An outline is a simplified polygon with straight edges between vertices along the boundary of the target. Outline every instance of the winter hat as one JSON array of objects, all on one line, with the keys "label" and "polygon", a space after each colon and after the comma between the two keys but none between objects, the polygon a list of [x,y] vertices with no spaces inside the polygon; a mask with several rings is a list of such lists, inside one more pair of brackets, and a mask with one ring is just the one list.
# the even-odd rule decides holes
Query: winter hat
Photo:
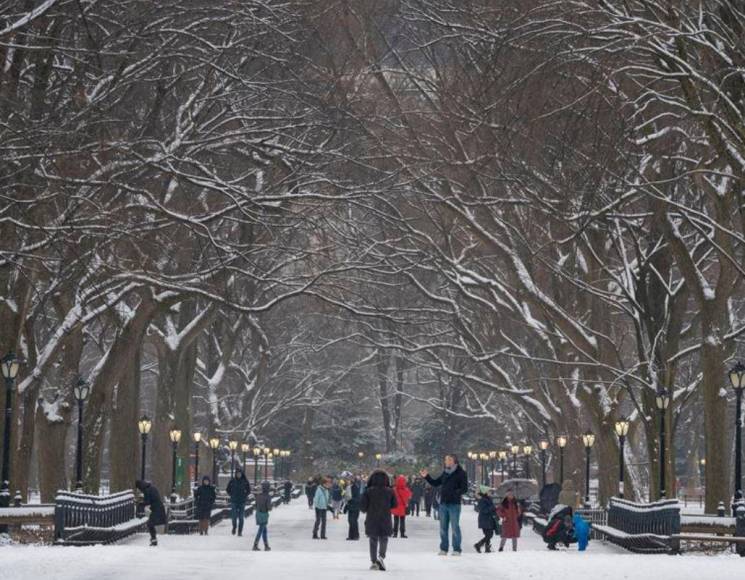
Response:
[{"label": "winter hat", "polygon": [[488,495],[490,491],[490,489],[488,486],[484,485],[480,485],[479,490],[480,494],[484,495]]}]

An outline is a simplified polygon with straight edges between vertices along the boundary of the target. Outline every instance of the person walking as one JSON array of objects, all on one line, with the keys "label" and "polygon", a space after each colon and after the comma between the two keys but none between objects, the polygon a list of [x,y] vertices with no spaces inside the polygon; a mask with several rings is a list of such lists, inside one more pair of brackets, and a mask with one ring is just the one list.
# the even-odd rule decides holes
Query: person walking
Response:
[{"label": "person walking", "polygon": [[448,530],[452,528],[452,537],[453,557],[462,555],[461,543],[462,539],[460,525],[461,502],[462,496],[468,490],[468,479],[466,473],[459,464],[456,455],[450,454],[445,456],[443,473],[438,477],[433,479],[425,468],[419,473],[431,486],[440,488],[439,516],[440,524],[440,555],[448,555],[449,543]]},{"label": "person walking", "polygon": [[138,480],[135,483],[135,487],[142,493],[143,497],[142,504],[149,507],[150,511],[147,522],[147,528],[150,535],[150,546],[158,546],[156,526],[165,525],[167,521],[165,508],[159,490],[148,481]]},{"label": "person walking", "polygon": [[208,535],[210,525],[211,513],[216,500],[216,492],[209,476],[204,476],[200,486],[195,489],[194,496],[195,517],[198,521],[199,535]]},{"label": "person walking", "polygon": [[398,537],[400,529],[400,538],[407,538],[405,525],[407,512],[412,493],[407,484],[406,478],[400,474],[396,479],[394,491],[396,499],[396,507],[391,511],[394,517],[393,532],[393,537]]},{"label": "person walking", "polygon": [[338,519],[341,511],[341,507],[343,499],[343,491],[340,482],[337,480],[335,480],[331,488],[331,505],[333,513],[333,519]]},{"label": "person walking", "polygon": [[258,527],[253,546],[253,551],[259,551],[259,541],[263,539],[264,551],[271,551],[268,542],[268,531],[269,513],[272,508],[270,489],[270,485],[268,481],[263,481],[261,485],[261,493],[255,495],[255,513],[256,523]]},{"label": "person walking", "polygon": [[330,507],[330,494],[329,490],[331,486],[331,482],[330,478],[324,478],[322,484],[317,486],[313,503],[315,511],[315,521],[313,529],[313,539],[319,539],[318,533],[320,528],[320,539],[326,540],[326,524],[327,520],[326,515]]},{"label": "person walking", "polygon": [[283,485],[283,500],[285,504],[289,504],[291,500],[291,496],[293,488],[293,484],[290,480],[286,480]]},{"label": "person walking", "polygon": [[348,535],[346,539],[350,541],[356,541],[360,539],[358,522],[360,511],[360,507],[361,495],[360,491],[361,483],[357,477],[346,487],[345,494],[345,505],[344,510],[348,517],[348,522],[349,528]]},{"label": "person walking", "polygon": [[315,495],[317,487],[317,480],[313,478],[309,478],[306,484],[305,489],[305,493],[307,498],[308,504],[309,509],[313,509],[313,502]]},{"label": "person walking", "polygon": [[237,532],[238,536],[242,536],[245,516],[245,507],[247,499],[251,489],[250,484],[242,470],[236,467],[234,476],[227,485],[226,491],[229,496],[231,509],[232,533],[234,536]]},{"label": "person walking", "polygon": [[499,552],[502,552],[508,539],[512,539],[512,547],[513,551],[517,551],[517,540],[520,536],[520,519],[522,512],[520,505],[514,494],[512,489],[508,489],[504,498],[497,509],[497,513],[502,520],[501,533],[501,538]]},{"label": "person walking", "polygon": [[486,553],[491,552],[491,540],[497,528],[497,518],[496,507],[492,499],[489,494],[489,487],[481,485],[479,489],[479,499],[476,506],[476,510],[478,513],[478,526],[483,534],[483,538],[473,546],[480,554],[483,547]]},{"label": "person walking", "polygon": [[434,488],[425,482],[424,487],[424,492],[423,494],[425,510],[426,517],[431,517],[432,513],[433,506],[434,500]]},{"label": "person walking", "polygon": [[394,491],[390,487],[388,475],[380,470],[376,470],[370,476],[360,502],[361,511],[366,514],[365,523],[365,532],[369,539],[369,550],[372,570],[386,571],[385,559],[387,552],[388,540],[392,533],[391,512],[397,505]]},{"label": "person walking", "polygon": [[410,502],[409,509],[410,515],[419,517],[423,495],[424,495],[424,481],[420,477],[416,477],[411,487],[412,495]]}]

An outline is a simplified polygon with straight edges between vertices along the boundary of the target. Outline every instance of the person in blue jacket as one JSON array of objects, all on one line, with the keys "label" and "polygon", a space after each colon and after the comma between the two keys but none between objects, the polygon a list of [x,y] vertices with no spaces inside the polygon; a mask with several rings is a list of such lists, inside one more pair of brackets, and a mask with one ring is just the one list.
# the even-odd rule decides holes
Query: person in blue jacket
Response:
[{"label": "person in blue jacket", "polygon": [[326,477],[318,487],[315,494],[313,503],[315,510],[315,521],[313,529],[313,539],[319,539],[318,533],[320,528],[320,539],[326,540],[326,524],[327,512],[330,507],[330,488],[332,483],[330,478]]},{"label": "person in blue jacket", "polygon": [[582,518],[579,514],[575,513],[573,517],[574,533],[577,540],[579,551],[585,551],[589,543],[590,527],[592,526]]}]

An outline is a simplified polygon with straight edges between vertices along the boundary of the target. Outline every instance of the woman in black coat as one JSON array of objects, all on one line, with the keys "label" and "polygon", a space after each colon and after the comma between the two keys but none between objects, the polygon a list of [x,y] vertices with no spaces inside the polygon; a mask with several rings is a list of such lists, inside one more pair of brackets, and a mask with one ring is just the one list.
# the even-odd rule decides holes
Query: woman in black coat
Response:
[{"label": "woman in black coat", "polygon": [[216,491],[208,476],[204,476],[202,480],[202,484],[194,491],[194,499],[195,517],[199,522],[199,535],[207,535],[208,533],[211,515],[216,499]]},{"label": "woman in black coat", "polygon": [[376,470],[369,478],[364,494],[362,495],[360,509],[366,514],[365,525],[365,532],[369,539],[370,549],[370,555],[372,563],[371,569],[386,570],[384,560],[386,555],[388,539],[392,534],[391,510],[397,506],[396,499],[387,474],[380,470]]},{"label": "woman in black coat", "polygon": [[165,508],[158,489],[149,482],[145,481],[137,480],[134,486],[143,494],[143,504],[150,507],[150,513],[147,523],[148,530],[151,538],[150,545],[157,546],[156,526],[161,525],[165,525],[167,521]]}]

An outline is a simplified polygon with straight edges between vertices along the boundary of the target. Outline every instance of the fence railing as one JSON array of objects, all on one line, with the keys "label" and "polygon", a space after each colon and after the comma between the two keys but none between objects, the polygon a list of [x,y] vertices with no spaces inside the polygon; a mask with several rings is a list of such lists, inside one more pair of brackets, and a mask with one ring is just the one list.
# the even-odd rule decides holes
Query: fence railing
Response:
[{"label": "fence railing", "polygon": [[134,533],[144,525],[146,519],[136,517],[135,497],[133,491],[125,491],[106,496],[88,495],[63,491],[59,491],[56,497],[54,517],[55,527],[55,542],[63,544],[83,544],[106,543],[115,541]]},{"label": "fence railing", "polygon": [[675,552],[679,551],[679,543],[673,536],[680,535],[681,525],[680,505],[678,500],[666,500],[649,503],[637,503],[618,498],[611,498],[608,510],[607,525],[599,525],[594,528],[603,534],[608,540],[621,546],[631,551],[642,553],[654,553]]}]

